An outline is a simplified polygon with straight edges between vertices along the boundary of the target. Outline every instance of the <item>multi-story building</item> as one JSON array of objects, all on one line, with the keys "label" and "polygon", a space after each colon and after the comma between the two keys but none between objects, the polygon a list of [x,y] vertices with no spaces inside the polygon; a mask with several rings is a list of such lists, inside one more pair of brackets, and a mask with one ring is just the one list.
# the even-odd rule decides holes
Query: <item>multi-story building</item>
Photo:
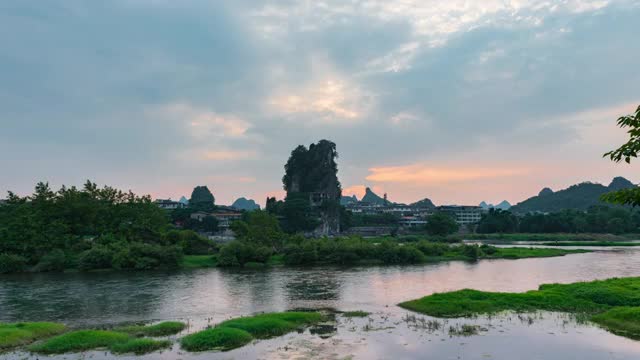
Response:
[{"label": "multi-story building", "polygon": [[155,200],[156,205],[163,209],[168,210],[173,210],[186,207],[187,206],[183,203],[169,199],[159,199]]},{"label": "multi-story building", "polygon": [[478,223],[481,219],[482,215],[485,211],[484,209],[478,206],[468,206],[450,205],[445,206],[441,206],[436,209],[441,212],[447,213],[454,217],[457,223],[461,225],[466,225]]}]

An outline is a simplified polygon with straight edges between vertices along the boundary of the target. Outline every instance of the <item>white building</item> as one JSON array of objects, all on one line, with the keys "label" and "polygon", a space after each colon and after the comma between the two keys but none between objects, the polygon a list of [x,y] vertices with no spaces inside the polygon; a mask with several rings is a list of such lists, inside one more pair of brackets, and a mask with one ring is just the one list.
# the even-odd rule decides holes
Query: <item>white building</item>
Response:
[{"label": "white building", "polygon": [[466,206],[451,205],[447,206],[441,206],[437,209],[442,212],[447,213],[453,216],[458,224],[463,225],[474,224],[480,221],[485,210],[478,206]]}]

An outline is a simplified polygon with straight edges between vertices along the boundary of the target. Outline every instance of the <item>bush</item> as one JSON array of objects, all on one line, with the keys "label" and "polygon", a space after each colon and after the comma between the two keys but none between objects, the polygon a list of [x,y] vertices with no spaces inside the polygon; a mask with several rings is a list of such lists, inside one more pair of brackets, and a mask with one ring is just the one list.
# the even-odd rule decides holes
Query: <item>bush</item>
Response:
[{"label": "bush", "polygon": [[111,251],[106,247],[101,245],[95,245],[90,249],[81,253],[79,260],[79,265],[80,269],[84,270],[103,269],[107,269],[112,267],[112,261],[113,255]]},{"label": "bush", "polygon": [[252,244],[241,241],[233,241],[221,247],[219,254],[218,261],[218,265],[224,267],[243,266],[247,263],[252,262],[266,263],[273,252],[272,250],[264,246]]},{"label": "bush", "polygon": [[70,352],[79,352],[99,348],[112,346],[115,344],[125,342],[129,340],[129,335],[122,333],[110,331],[96,330],[82,330],[71,332],[51,338],[43,343],[31,346],[30,350],[36,353],[47,354],[60,354]]},{"label": "bush", "polygon": [[460,245],[461,253],[462,255],[471,259],[476,260],[482,255],[482,253],[479,246],[477,245]]},{"label": "bush", "polygon": [[188,351],[224,350],[223,351],[229,350],[243,346],[252,341],[253,339],[252,335],[243,330],[232,328],[212,328],[183,337],[181,341],[182,348]]},{"label": "bush", "polygon": [[432,243],[424,240],[417,243],[417,248],[425,255],[431,257],[435,257],[444,255],[450,248],[450,246],[445,244],[439,243]]},{"label": "bush", "polygon": [[67,263],[65,253],[59,249],[55,249],[49,253],[44,255],[40,260],[36,266],[35,271],[43,272],[50,271],[63,271],[66,267]]},{"label": "bush", "polygon": [[23,257],[18,255],[10,254],[0,254],[0,273],[7,273],[20,272],[25,270],[27,265],[27,260]]}]

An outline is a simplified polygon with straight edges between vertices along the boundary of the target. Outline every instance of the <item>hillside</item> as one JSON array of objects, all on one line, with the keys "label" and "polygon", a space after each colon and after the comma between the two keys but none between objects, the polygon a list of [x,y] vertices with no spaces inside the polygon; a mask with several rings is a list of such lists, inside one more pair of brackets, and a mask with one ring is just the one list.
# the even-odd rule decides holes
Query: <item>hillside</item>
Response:
[{"label": "hillside", "polygon": [[386,201],[381,197],[374,193],[371,189],[367,187],[365,191],[365,195],[364,196],[361,200],[362,202],[374,205],[382,205],[386,204]]},{"label": "hillside", "polygon": [[411,207],[422,208],[435,209],[436,207],[433,203],[428,197],[417,202],[410,204]]},{"label": "hillside", "polygon": [[234,208],[240,210],[244,210],[248,211],[259,210],[260,206],[256,204],[254,200],[242,197],[238,199],[232,204],[233,209]]},{"label": "hillside", "polygon": [[609,186],[596,183],[587,182],[571,186],[566,189],[554,192],[547,188],[543,189],[540,194],[524,201],[512,207],[511,211],[517,213],[540,212],[554,212],[566,209],[571,209],[586,210],[591,207],[597,205],[606,205],[600,201],[600,196],[609,192],[626,188],[634,187],[635,185],[626,179],[621,177],[615,177]]}]

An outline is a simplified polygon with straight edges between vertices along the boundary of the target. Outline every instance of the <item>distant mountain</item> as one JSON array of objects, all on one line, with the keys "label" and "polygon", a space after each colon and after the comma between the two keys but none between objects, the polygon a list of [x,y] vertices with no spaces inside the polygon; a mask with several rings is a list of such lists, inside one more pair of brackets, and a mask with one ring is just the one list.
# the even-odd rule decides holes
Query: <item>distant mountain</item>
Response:
[{"label": "distant mountain", "polygon": [[497,205],[492,204],[488,204],[484,201],[482,201],[478,206],[484,209],[493,209],[491,208],[503,210],[508,210],[511,208],[511,204],[508,201],[504,200]]},{"label": "distant mountain", "polygon": [[425,198],[421,200],[414,203],[410,204],[411,207],[422,208],[435,209],[436,207],[433,203],[429,198]]},{"label": "distant mountain", "polygon": [[361,201],[367,203],[377,205],[383,205],[386,203],[385,200],[376,194],[368,187],[367,187],[365,191],[365,194]]},{"label": "distant mountain", "polygon": [[344,206],[351,204],[356,204],[358,201],[357,197],[354,195],[350,197],[348,196],[342,196],[340,202],[341,205]]},{"label": "distant mountain", "polygon": [[179,202],[183,204],[188,205],[189,201],[188,200],[185,196],[183,196],[179,199],[178,203]]},{"label": "distant mountain", "polygon": [[251,211],[260,209],[260,205],[256,204],[254,200],[242,197],[238,199],[232,204],[232,207],[241,210]]},{"label": "distant mountain", "polygon": [[528,199],[512,207],[511,211],[519,213],[538,212],[554,212],[567,209],[587,210],[589,207],[597,205],[606,205],[600,201],[600,196],[609,192],[627,188],[635,187],[635,185],[626,179],[621,177],[616,177],[608,187],[601,184],[587,182],[575,185],[566,189],[555,192],[548,188],[543,189],[538,195]]}]

